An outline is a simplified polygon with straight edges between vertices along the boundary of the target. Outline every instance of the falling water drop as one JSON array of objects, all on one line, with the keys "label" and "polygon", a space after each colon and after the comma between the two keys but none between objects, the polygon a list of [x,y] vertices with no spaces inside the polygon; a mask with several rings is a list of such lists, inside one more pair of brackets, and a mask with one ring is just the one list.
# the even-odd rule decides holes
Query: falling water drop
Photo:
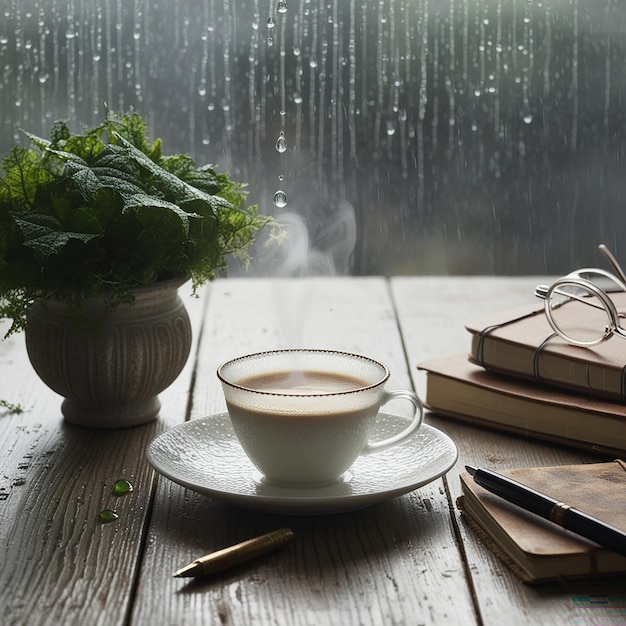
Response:
[{"label": "falling water drop", "polygon": [[279,0],[277,9],[279,13],[283,14],[287,12],[288,8],[287,6],[287,2],[284,0]]},{"label": "falling water drop", "polygon": [[287,204],[287,197],[284,191],[279,189],[274,195],[273,200],[274,205],[280,208],[284,208]]},{"label": "falling water drop", "polygon": [[276,23],[275,19],[274,18],[270,16],[267,20],[266,23],[268,29],[272,29],[275,27]]},{"label": "falling water drop", "polygon": [[533,120],[533,118],[532,114],[525,114],[523,118],[524,123],[529,124],[531,124]]},{"label": "falling water drop", "polygon": [[278,138],[276,142],[276,150],[280,153],[284,153],[287,149],[287,143],[284,132],[282,131],[281,130]]},{"label": "falling water drop", "polygon": [[279,174],[278,176],[278,180],[282,182],[284,178],[283,174]]}]

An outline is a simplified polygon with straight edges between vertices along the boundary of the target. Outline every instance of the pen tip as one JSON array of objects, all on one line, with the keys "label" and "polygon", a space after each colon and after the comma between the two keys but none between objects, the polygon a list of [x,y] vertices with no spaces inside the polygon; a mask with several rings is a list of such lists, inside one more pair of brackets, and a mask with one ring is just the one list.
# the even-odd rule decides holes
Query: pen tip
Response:
[{"label": "pen tip", "polygon": [[192,563],[176,571],[173,575],[175,577],[190,577],[194,576],[195,564]]},{"label": "pen tip", "polygon": [[465,465],[465,468],[468,473],[472,476],[474,476],[474,475],[477,470],[477,468],[473,466],[469,465]]}]

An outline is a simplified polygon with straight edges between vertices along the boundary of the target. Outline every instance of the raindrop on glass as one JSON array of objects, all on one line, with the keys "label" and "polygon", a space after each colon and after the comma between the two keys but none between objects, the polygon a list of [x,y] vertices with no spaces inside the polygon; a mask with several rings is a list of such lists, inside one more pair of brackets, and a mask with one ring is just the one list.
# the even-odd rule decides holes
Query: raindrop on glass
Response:
[{"label": "raindrop on glass", "polygon": [[276,150],[280,153],[284,153],[287,149],[287,142],[283,131],[280,131],[280,133],[276,143]]},{"label": "raindrop on glass", "polygon": [[279,190],[274,194],[273,201],[274,205],[280,208],[284,208],[287,204],[287,197],[284,191]]}]

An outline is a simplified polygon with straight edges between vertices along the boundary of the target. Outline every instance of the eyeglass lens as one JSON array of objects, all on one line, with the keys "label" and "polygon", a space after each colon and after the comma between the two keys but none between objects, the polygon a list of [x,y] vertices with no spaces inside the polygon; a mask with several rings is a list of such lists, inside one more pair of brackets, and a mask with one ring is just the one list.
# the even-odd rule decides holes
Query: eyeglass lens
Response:
[{"label": "eyeglass lens", "polygon": [[549,315],[556,330],[563,336],[576,342],[591,343],[601,341],[606,335],[607,329],[612,327],[611,315],[600,298],[583,285],[564,283],[553,290],[549,298]]}]

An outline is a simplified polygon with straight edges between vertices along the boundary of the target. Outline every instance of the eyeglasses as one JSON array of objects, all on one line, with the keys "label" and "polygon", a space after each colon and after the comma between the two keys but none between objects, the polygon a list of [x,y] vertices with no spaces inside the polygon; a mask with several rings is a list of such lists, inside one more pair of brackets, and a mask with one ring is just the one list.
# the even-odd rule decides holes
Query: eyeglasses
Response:
[{"label": "eyeglasses", "polygon": [[538,285],[534,294],[544,300],[545,312],[550,325],[557,334],[569,343],[580,346],[593,346],[607,340],[614,335],[626,339],[626,329],[621,327],[620,321],[626,318],[626,313],[619,312],[615,304],[608,294],[612,292],[626,292],[626,275],[614,256],[605,245],[601,244],[599,248],[601,252],[608,260],[618,276],[601,269],[587,268],[577,270],[557,280],[550,285]]}]

